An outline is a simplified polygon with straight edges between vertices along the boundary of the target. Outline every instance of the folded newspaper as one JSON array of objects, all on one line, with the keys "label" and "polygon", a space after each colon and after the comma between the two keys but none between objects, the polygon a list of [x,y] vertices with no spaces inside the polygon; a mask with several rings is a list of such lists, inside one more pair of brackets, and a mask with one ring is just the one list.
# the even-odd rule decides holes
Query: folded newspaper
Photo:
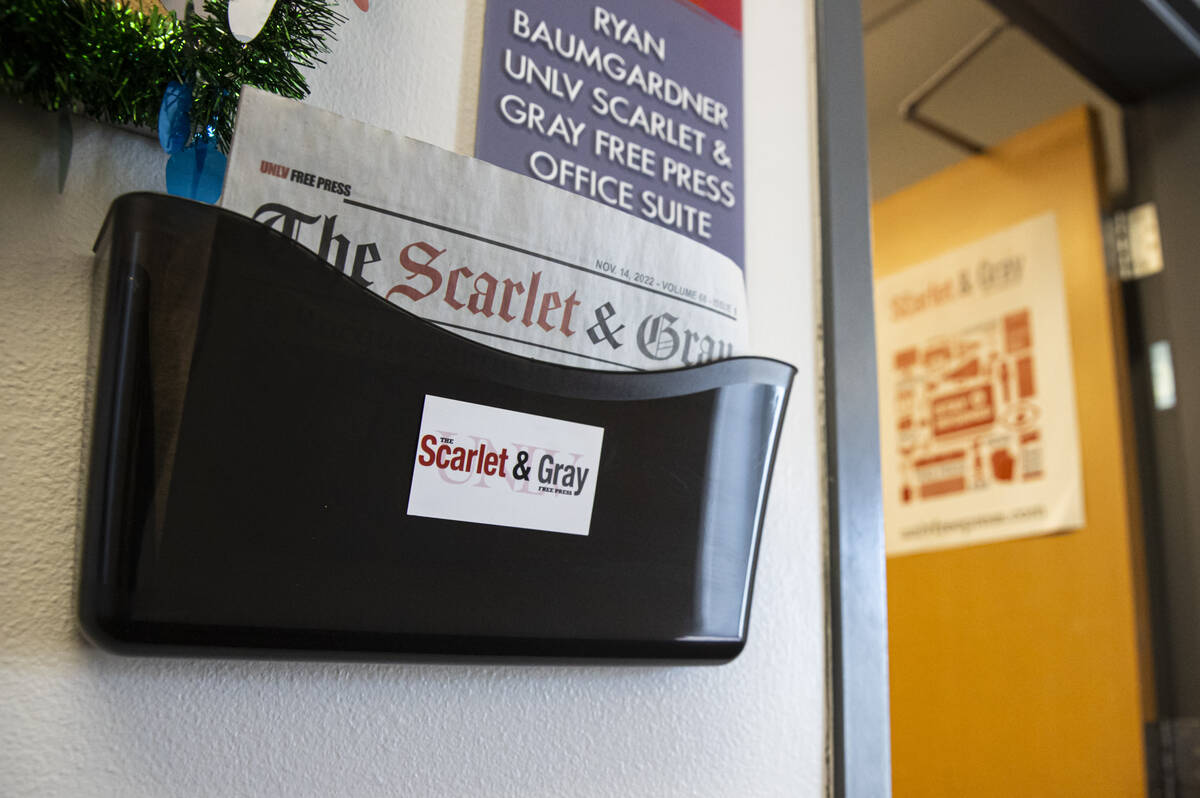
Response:
[{"label": "folded newspaper", "polygon": [[472,339],[520,355],[579,367],[636,370],[664,369],[693,365],[744,353],[747,337],[743,275],[730,259],[690,239],[594,201],[508,170],[249,87],[243,90],[221,205],[283,232],[389,302]]}]

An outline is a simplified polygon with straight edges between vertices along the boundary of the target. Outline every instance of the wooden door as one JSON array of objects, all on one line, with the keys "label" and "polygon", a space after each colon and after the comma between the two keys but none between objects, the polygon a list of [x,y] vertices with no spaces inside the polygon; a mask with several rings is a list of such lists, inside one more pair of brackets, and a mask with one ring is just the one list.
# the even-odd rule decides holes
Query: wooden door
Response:
[{"label": "wooden door", "polygon": [[1066,533],[893,558],[888,561],[894,795],[900,798],[1015,796],[1144,796],[1143,724],[1153,713],[1150,669],[1140,659],[1145,653],[1140,529],[1136,523],[1136,479],[1125,464],[1133,460],[1126,436],[1121,322],[1104,259],[1097,149],[1089,113],[1081,108],[1054,119],[877,203],[873,210],[875,275],[887,275],[1051,210],[1056,215],[1067,299],[1083,470],[1086,528]]}]

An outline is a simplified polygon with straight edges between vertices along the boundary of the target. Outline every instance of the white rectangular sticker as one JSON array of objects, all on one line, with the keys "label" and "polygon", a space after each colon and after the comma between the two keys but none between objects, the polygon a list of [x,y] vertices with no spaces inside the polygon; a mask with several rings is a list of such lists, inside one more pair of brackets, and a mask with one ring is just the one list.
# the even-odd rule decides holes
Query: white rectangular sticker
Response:
[{"label": "white rectangular sticker", "polygon": [[428,395],[424,403],[408,507],[409,515],[580,535],[589,534],[604,428]]}]

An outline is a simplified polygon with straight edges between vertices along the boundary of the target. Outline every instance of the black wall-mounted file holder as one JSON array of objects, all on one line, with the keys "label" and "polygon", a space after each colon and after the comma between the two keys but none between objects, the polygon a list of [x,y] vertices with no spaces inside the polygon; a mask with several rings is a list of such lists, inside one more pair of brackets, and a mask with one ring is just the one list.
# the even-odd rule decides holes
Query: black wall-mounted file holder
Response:
[{"label": "black wall-mounted file holder", "polygon": [[[778,361],[744,357],[682,370],[633,374],[567,368],[503,353],[446,331],[384,301],[274,230],[222,209],[160,195],[134,194],[116,199],[97,243],[87,464],[79,573],[80,618],[86,635],[100,646],[123,653],[359,659],[584,658],[725,661],[739,654],[746,641],[756,559],[770,474],[794,368]],[[604,428],[589,535],[576,535],[414,516],[406,513],[425,396],[436,396]]]}]

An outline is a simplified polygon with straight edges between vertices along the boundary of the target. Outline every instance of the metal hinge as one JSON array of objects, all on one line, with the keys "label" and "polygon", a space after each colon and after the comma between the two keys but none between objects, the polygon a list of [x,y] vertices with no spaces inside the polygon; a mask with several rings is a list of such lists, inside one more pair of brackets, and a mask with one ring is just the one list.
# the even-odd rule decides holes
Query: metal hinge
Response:
[{"label": "metal hinge", "polygon": [[1130,281],[1159,273],[1163,270],[1164,262],[1156,206],[1152,201],[1126,210],[1115,211],[1105,222],[1106,253],[1112,270],[1123,281]]},{"label": "metal hinge", "polygon": [[1149,794],[1152,798],[1200,798],[1200,718],[1169,718],[1147,725],[1146,741]]}]

